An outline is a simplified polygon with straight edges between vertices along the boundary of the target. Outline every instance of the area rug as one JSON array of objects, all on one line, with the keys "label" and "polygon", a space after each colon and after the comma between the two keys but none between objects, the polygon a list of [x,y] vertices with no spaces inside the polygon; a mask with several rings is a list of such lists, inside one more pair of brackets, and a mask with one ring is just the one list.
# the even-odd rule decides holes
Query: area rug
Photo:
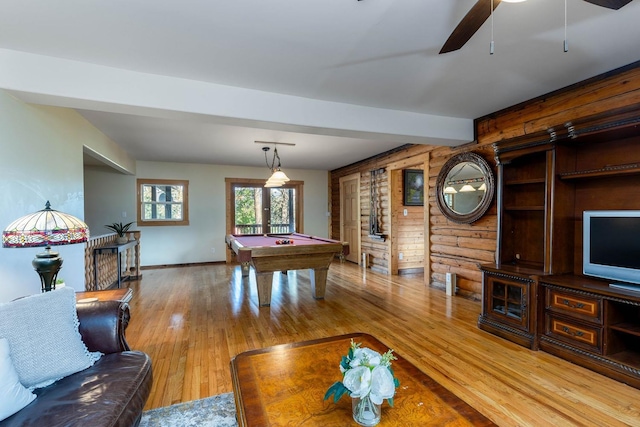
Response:
[{"label": "area rug", "polygon": [[206,398],[154,409],[144,412],[139,427],[237,427],[234,398],[232,393],[228,393]]}]

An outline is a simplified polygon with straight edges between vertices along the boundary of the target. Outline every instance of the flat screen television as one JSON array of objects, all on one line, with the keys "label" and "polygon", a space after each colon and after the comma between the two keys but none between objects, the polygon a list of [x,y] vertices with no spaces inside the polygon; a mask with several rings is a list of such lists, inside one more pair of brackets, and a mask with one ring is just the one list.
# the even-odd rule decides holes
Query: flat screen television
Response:
[{"label": "flat screen television", "polygon": [[583,218],[583,274],[613,281],[610,286],[633,290],[640,291],[640,211],[634,210],[612,210],[608,211],[584,211]]}]

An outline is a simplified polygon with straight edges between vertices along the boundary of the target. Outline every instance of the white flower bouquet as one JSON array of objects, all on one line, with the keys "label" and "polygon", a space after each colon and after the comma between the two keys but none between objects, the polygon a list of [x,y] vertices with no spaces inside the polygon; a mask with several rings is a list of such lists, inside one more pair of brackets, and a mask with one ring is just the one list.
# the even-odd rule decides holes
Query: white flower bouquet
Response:
[{"label": "white flower bouquet", "polygon": [[381,354],[368,348],[360,348],[360,343],[355,343],[352,338],[348,354],[342,357],[340,364],[340,370],[343,375],[343,381],[334,383],[326,392],[324,399],[329,399],[333,394],[336,403],[345,393],[351,397],[363,399],[369,396],[373,404],[380,405],[386,398],[390,406],[393,406],[393,397],[395,393],[395,388],[399,386],[399,381],[394,375],[391,365],[392,360],[397,360],[392,349],[381,355]]}]

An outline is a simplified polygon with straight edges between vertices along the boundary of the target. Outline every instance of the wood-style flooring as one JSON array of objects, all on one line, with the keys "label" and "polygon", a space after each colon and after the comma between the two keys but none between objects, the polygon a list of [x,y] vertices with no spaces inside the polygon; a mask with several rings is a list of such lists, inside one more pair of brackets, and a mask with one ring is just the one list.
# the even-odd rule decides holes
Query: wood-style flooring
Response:
[{"label": "wood-style flooring", "polygon": [[[258,307],[255,279],[242,279],[239,266],[223,264],[144,270],[142,280],[128,283],[135,295],[130,303],[132,318],[126,334],[132,348],[147,352],[153,360],[154,382],[146,410],[232,391],[229,363],[232,357],[245,350],[354,332],[365,332],[373,335],[500,426],[640,426],[640,390],[628,386],[543,352],[532,351],[480,330],[476,326],[481,303],[456,296],[450,297],[442,290],[423,286],[422,277],[389,276],[362,269],[355,264],[334,262],[329,271],[325,300],[313,300],[307,271],[291,271],[286,275],[275,273],[271,307]],[[336,381],[340,377],[336,360]]]}]

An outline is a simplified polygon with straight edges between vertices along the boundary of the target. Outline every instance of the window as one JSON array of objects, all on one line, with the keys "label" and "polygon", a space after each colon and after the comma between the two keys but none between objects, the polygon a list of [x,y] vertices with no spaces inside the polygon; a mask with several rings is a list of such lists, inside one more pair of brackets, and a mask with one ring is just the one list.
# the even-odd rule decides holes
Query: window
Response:
[{"label": "window", "polygon": [[303,182],[299,181],[288,182],[285,186],[274,188],[263,188],[265,180],[235,179],[227,179],[228,210],[227,221],[227,234],[250,234],[281,233],[302,232],[302,196]]},{"label": "window", "polygon": [[137,210],[137,226],[159,226],[182,225],[189,225],[188,206],[188,181],[184,180],[171,180],[137,179],[137,193],[138,197]]}]

